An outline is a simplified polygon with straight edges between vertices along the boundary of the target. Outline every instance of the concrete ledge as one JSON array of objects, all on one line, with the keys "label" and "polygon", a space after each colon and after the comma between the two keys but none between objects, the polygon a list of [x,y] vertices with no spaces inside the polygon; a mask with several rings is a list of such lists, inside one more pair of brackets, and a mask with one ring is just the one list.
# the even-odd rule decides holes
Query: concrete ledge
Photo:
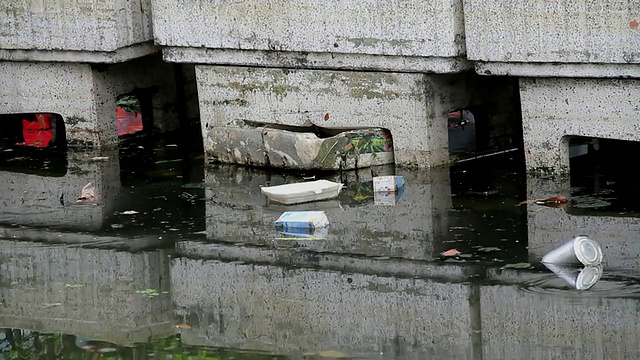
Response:
[{"label": "concrete ledge", "polygon": [[120,48],[114,51],[76,51],[54,50],[26,50],[18,49],[14,50],[4,49],[0,49],[0,61],[18,61],[51,62],[93,63],[118,63],[152,54],[161,51],[151,41]]},{"label": "concrete ledge", "polygon": [[636,64],[598,64],[576,63],[572,64],[554,63],[527,63],[505,62],[474,62],[475,72],[481,75],[501,75],[523,77],[547,77],[600,78],[640,78],[640,67]]},{"label": "concrete ledge", "polygon": [[435,73],[457,73],[465,71],[472,67],[472,63],[461,57],[444,57],[430,56],[426,57],[408,56],[357,54],[326,52],[309,52],[254,50],[215,49],[185,47],[169,47],[163,49],[164,60],[169,62],[226,65],[237,65],[263,67],[322,69],[363,70],[402,72]]}]

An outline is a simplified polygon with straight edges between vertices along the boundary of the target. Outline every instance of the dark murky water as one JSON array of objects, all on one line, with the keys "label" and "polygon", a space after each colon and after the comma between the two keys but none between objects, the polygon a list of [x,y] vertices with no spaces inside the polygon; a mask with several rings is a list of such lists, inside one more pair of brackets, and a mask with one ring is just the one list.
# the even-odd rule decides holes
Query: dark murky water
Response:
[{"label": "dark murky water", "polygon": [[[395,172],[405,177],[406,185],[401,196],[381,198],[372,193],[371,170],[315,176],[346,183],[338,199],[290,207],[270,202],[259,192],[262,185],[295,182],[313,174],[272,173],[234,166],[202,167],[202,156],[182,153],[176,145],[150,146],[130,143],[118,151],[72,151],[56,154],[25,150],[3,151],[0,167],[0,359],[48,358],[81,359],[116,358],[272,359],[276,358],[441,359],[640,359],[638,322],[640,318],[639,219],[635,181],[613,169],[575,162],[575,175],[570,179],[543,179],[524,176],[520,154],[514,152],[438,169]],[[538,262],[544,254],[581,233],[601,243],[605,257],[602,269],[566,269],[558,276]],[[272,223],[284,210],[325,210],[331,224],[325,240],[293,239],[276,232]],[[558,195],[570,197],[569,205],[561,208],[517,204],[524,200]],[[87,182],[95,184],[95,198],[88,202],[76,202]],[[591,281],[589,290],[575,290],[579,281]],[[460,253],[454,256],[441,255],[452,248]]]}]

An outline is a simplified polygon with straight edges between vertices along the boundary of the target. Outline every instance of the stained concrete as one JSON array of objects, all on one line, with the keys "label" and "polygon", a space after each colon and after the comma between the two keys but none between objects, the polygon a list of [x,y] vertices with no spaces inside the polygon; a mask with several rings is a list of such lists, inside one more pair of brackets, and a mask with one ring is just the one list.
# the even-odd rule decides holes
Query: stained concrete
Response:
[{"label": "stained concrete", "polygon": [[212,152],[220,141],[229,143],[230,139],[218,136],[213,129],[220,127],[234,127],[235,122],[247,120],[260,123],[300,126],[314,125],[327,128],[346,129],[357,127],[379,127],[389,129],[393,137],[396,163],[403,166],[436,166],[449,161],[447,119],[446,115],[451,108],[462,107],[469,102],[468,89],[462,87],[467,78],[461,75],[432,75],[420,74],[288,69],[234,67],[199,65],[196,69],[202,128],[207,159],[214,159],[218,155]]},{"label": "stained concrete", "polygon": [[[111,1],[91,0],[87,1],[65,0],[56,1],[5,1],[0,4],[0,27],[3,31],[0,35],[0,60],[15,60],[15,54],[9,50],[15,50],[24,55],[26,51],[29,55],[28,61],[41,61],[56,54],[63,57],[63,52],[74,52],[87,55],[82,61],[91,61],[92,53],[110,53],[139,44],[149,42],[153,39],[151,24],[151,0],[117,0]],[[130,58],[148,54],[154,48],[139,48],[129,54]],[[108,57],[99,62],[111,62]]]},{"label": "stained concrete", "polygon": [[150,89],[156,87],[154,118],[158,124],[164,124],[164,128],[177,128],[175,110],[171,110],[175,103],[175,84],[173,79],[171,65],[161,62],[158,56],[152,56],[121,64],[98,66],[81,63],[27,62],[0,62],[0,102],[3,114],[49,112],[58,114],[63,117],[69,143],[89,145],[98,147],[117,144],[117,135],[115,121],[116,97],[137,89]]},{"label": "stained concrete", "polygon": [[[529,258],[533,262],[539,262],[545,254],[579,235],[586,235],[599,243],[602,248],[603,256],[603,267],[607,270],[638,269],[640,265],[637,260],[640,255],[640,251],[637,246],[638,236],[640,229],[640,218],[628,216],[624,216],[614,212],[605,213],[594,211],[590,214],[586,213],[578,214],[569,207],[561,208],[551,208],[535,205],[528,205],[527,215]],[[543,178],[528,176],[527,181],[527,194],[528,199],[545,198],[561,195],[570,198],[570,183],[568,177]]]},{"label": "stained concrete", "polygon": [[568,144],[570,136],[578,136],[635,141],[640,141],[638,102],[640,102],[640,81],[633,79],[619,79],[521,78],[520,83],[520,91],[522,114],[524,146],[527,170],[531,172],[560,174],[569,172],[569,163]]},{"label": "stained concrete", "polygon": [[297,63],[296,67],[351,68],[400,71],[410,69],[405,64],[416,64],[414,71],[460,72],[470,68],[464,60],[464,34],[462,4],[460,0],[396,0],[385,2],[367,0],[355,2],[336,0],[326,2],[279,0],[263,4],[245,2],[211,1],[204,0],[184,2],[161,0],[152,2],[154,35],[156,43],[167,48],[166,56],[171,61],[217,64],[287,67]]},{"label": "stained concrete", "polygon": [[[640,63],[640,54],[637,50],[640,46],[640,30],[635,22],[640,15],[638,7],[629,2],[610,0],[595,2],[572,2],[539,0],[523,2],[515,0],[510,1],[494,0],[464,0],[464,19],[467,56],[469,60],[485,62],[481,68],[481,73],[489,72],[525,76],[558,76],[555,64],[593,64],[590,68],[565,66],[561,68],[572,69],[572,76],[597,76],[617,67],[611,65]],[[540,67],[536,64],[554,64]]]},{"label": "stained concrete", "polygon": [[[169,264],[166,252],[161,250],[136,254],[106,249],[93,249],[64,246],[48,246],[32,242],[1,240],[0,245],[0,271],[3,275],[0,290],[3,306],[0,320],[4,327],[26,329],[47,333],[65,333],[125,345],[162,339],[174,334],[174,324],[171,297],[164,292],[169,292]],[[158,296],[149,298],[135,292],[151,288],[158,291]]]},{"label": "stained concrete", "polygon": [[[473,351],[471,344],[472,328],[470,312],[479,310],[469,306],[470,290],[467,284],[438,283],[427,279],[403,279],[353,273],[304,269],[289,269],[276,266],[194,260],[182,257],[172,262],[171,272],[173,288],[172,295],[178,317],[187,320],[193,328],[181,333],[182,343],[192,345],[201,345],[263,350],[277,353],[298,354],[329,349],[339,349],[351,356],[382,359],[400,355],[407,359],[425,359],[434,349],[453,358],[467,358]],[[442,329],[437,333],[431,332],[432,327]]]}]

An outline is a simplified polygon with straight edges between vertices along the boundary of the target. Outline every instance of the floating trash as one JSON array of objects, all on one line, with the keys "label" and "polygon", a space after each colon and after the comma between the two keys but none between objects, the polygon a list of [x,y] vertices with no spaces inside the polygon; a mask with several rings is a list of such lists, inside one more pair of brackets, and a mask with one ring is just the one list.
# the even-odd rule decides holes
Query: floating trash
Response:
[{"label": "floating trash", "polygon": [[267,196],[271,200],[284,204],[294,204],[324,200],[337,197],[344,184],[325,180],[317,180],[306,182],[296,183],[265,187],[261,187],[261,192]]},{"label": "floating trash", "polygon": [[548,264],[565,265],[574,265],[581,264],[587,266],[592,266],[599,265],[602,261],[602,251],[600,245],[595,241],[586,236],[582,235],[576,237],[554,250],[546,254],[542,259],[542,263]]}]

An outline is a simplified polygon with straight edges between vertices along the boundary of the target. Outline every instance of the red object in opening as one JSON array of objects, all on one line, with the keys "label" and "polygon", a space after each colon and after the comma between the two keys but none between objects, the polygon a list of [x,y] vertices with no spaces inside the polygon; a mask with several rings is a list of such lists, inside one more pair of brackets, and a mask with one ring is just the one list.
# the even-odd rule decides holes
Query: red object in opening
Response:
[{"label": "red object in opening", "polygon": [[118,106],[116,109],[116,119],[117,117],[116,125],[118,137],[127,134],[132,134],[137,132],[143,130],[143,126],[141,113],[129,112],[125,110]]},{"label": "red object in opening", "polygon": [[54,120],[52,114],[35,114],[37,120],[33,121],[25,119],[22,120],[22,129],[24,141],[23,145],[39,147],[48,147],[53,139],[53,132],[52,125]]}]

